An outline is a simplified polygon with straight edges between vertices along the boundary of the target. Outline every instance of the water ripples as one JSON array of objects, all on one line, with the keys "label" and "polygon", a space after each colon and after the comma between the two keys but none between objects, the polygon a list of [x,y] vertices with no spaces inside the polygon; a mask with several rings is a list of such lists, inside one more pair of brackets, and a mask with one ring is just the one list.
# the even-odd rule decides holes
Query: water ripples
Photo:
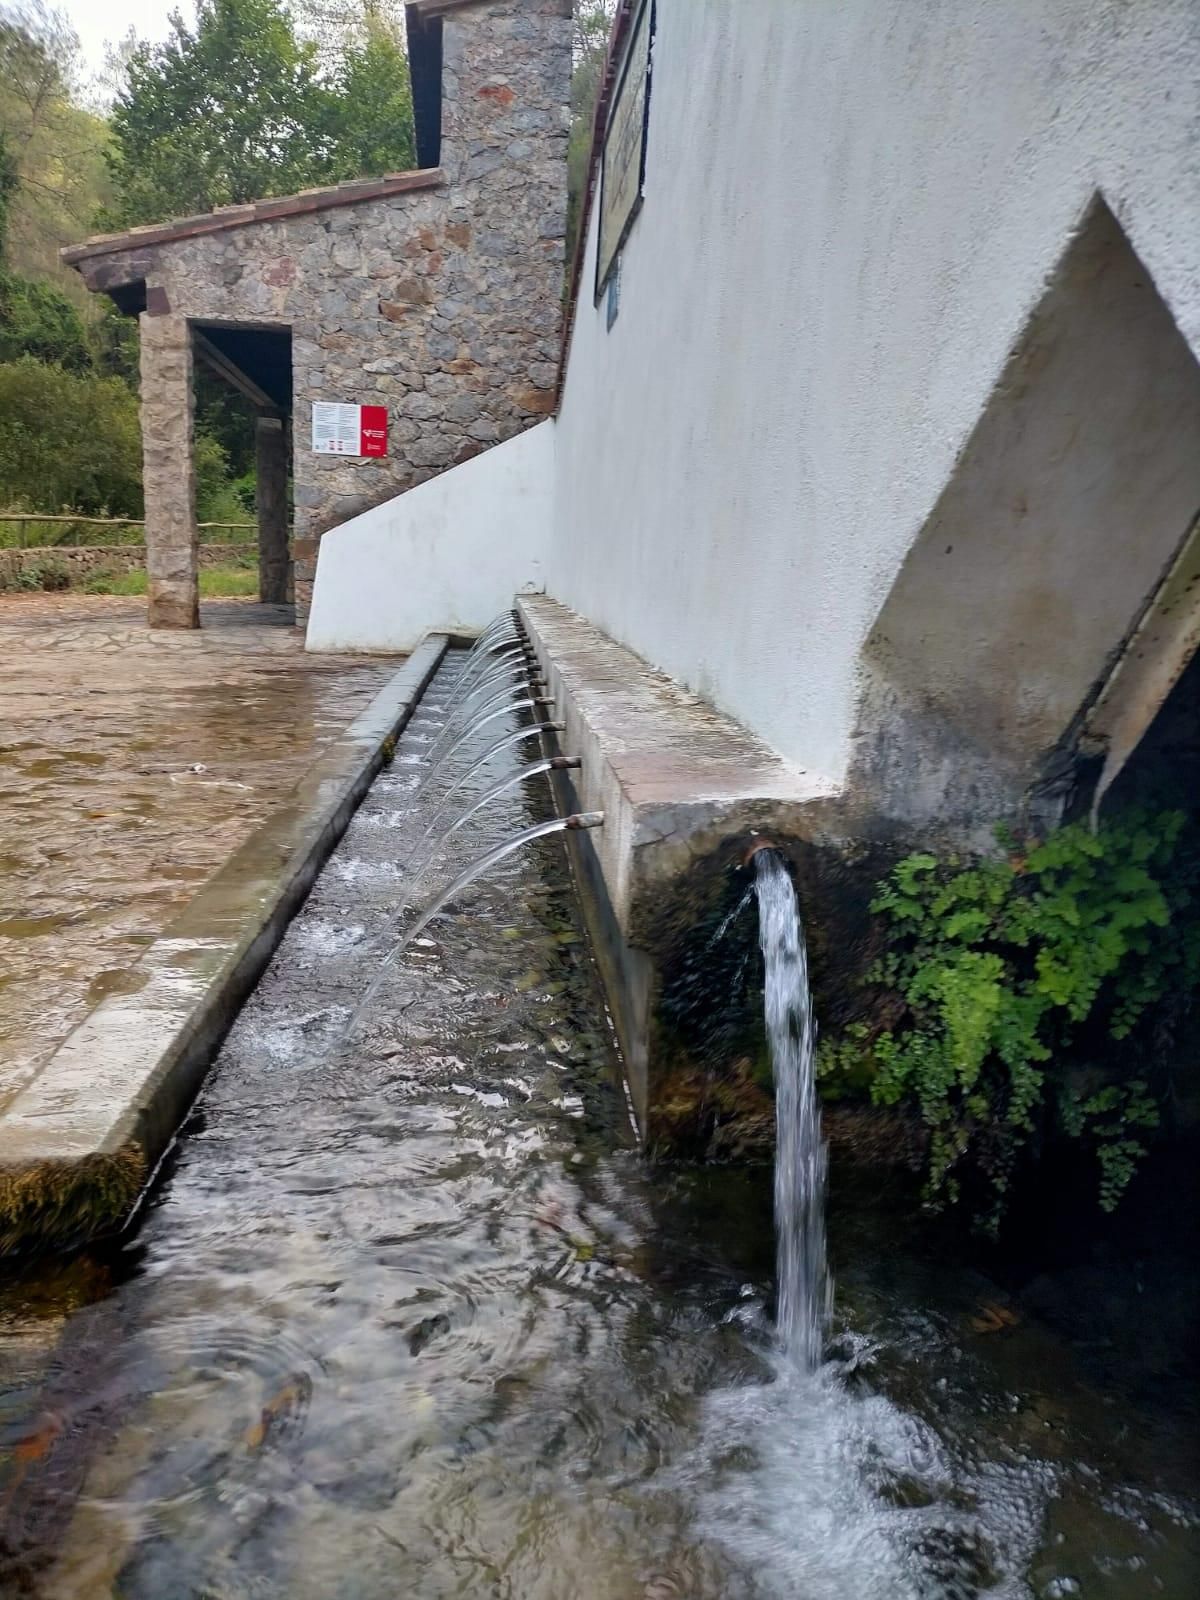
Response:
[{"label": "water ripples", "polygon": [[[1124,1518],[1098,1504],[1116,1493],[1111,1475],[1092,1484],[1030,1447],[1006,1385],[960,1355],[948,1317],[930,1313],[882,1248],[867,1288],[856,1280],[824,1368],[809,1374],[778,1358],[767,1313],[772,1283],[769,1201],[762,1175],[646,1168],[625,1146],[627,1117],[611,1039],[558,840],[543,841],[468,888],[388,974],[358,1039],[337,1043],[391,936],[405,869],[442,796],[497,737],[494,724],[430,782],[424,760],[461,661],[452,657],[233,1028],[143,1230],[130,1279],[110,1303],[114,1329],[103,1377],[119,1413],[87,1460],[83,1497],[55,1548],[48,1598],[120,1593],[124,1600],[386,1600],[403,1593],[429,1600],[783,1600],[1015,1600],[1072,1580],[1082,1558],[1126,1560],[1114,1524],[1145,1553],[1170,1519],[1160,1506],[1126,1495]],[[430,893],[476,855],[549,815],[539,779],[481,810],[428,875]],[[1074,1484],[1088,1535],[1050,1546],[1047,1521]],[[483,770],[459,794],[465,809],[497,778]],[[1108,1575],[1105,1600],[1141,1594]]]}]

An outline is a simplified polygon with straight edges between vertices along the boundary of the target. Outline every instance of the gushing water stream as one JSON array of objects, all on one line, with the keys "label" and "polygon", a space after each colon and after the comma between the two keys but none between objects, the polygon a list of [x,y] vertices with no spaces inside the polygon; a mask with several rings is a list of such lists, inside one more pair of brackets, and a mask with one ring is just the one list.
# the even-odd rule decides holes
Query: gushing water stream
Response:
[{"label": "gushing water stream", "polygon": [[[414,874],[410,887],[410,893],[450,838],[471,820],[480,810],[496,801],[514,787],[549,772],[579,767],[578,758],[553,756],[540,759],[506,775],[464,810],[441,834],[422,858],[413,862]],[[429,838],[428,828],[422,840]],[[440,808],[435,821],[441,818]]]},{"label": "gushing water stream", "polygon": [[537,721],[509,731],[491,745],[466,771],[461,774],[444,794],[422,836],[421,843],[430,836],[434,828],[443,816],[452,798],[458,793],[487,765],[504,750],[536,738],[547,732],[564,732],[565,724],[560,721]]},{"label": "gushing water stream", "polygon": [[777,1327],[783,1350],[804,1368],[814,1369],[820,1361],[829,1316],[831,1295],[826,1262],[825,1225],[826,1151],[822,1141],[814,1072],[816,1033],[809,986],[804,935],[794,888],[779,851],[759,847],[754,856],[761,945],[765,969],[765,1018],[775,1082],[776,1110],[775,1208],[777,1235],[778,1290]]},{"label": "gushing water stream", "polygon": [[591,829],[603,825],[603,812],[574,814],[540,823],[495,846],[471,862],[426,908],[387,953],[351,1015],[342,1036],[344,1042],[352,1037],[358,1024],[369,1008],[383,979],[395,962],[449,902],[452,898],[501,861],[526,845],[544,837],[567,830]]}]

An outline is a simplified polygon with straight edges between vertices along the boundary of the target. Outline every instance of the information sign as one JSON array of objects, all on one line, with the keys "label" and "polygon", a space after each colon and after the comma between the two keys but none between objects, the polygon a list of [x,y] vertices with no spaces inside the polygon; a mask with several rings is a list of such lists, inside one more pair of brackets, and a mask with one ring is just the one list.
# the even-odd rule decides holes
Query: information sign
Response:
[{"label": "information sign", "polygon": [[314,453],[361,457],[382,457],[387,455],[387,407],[333,402],[314,402],[312,408],[312,448]]}]

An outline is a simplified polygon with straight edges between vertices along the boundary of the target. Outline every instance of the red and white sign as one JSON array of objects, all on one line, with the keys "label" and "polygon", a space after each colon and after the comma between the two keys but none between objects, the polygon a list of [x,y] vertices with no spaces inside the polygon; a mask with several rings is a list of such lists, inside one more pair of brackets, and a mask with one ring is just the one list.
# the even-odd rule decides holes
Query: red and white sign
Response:
[{"label": "red and white sign", "polygon": [[314,453],[362,457],[384,457],[387,453],[387,408],[383,406],[348,404],[333,402],[314,402],[312,408],[312,449]]}]

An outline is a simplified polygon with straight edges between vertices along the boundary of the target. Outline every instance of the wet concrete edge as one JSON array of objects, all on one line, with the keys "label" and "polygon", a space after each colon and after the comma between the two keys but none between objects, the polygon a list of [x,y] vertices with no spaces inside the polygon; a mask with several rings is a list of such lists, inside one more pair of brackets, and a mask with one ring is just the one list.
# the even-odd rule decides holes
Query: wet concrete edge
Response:
[{"label": "wet concrete edge", "polygon": [[153,943],[133,970],[144,980],[134,992],[106,997],[89,1013],[0,1118],[0,1254],[71,1247],[121,1228],[154,1175],[214,1058],[216,1050],[409,719],[453,639],[445,633],[429,635],[369,705],[307,772],[287,799],[231,856]]}]

